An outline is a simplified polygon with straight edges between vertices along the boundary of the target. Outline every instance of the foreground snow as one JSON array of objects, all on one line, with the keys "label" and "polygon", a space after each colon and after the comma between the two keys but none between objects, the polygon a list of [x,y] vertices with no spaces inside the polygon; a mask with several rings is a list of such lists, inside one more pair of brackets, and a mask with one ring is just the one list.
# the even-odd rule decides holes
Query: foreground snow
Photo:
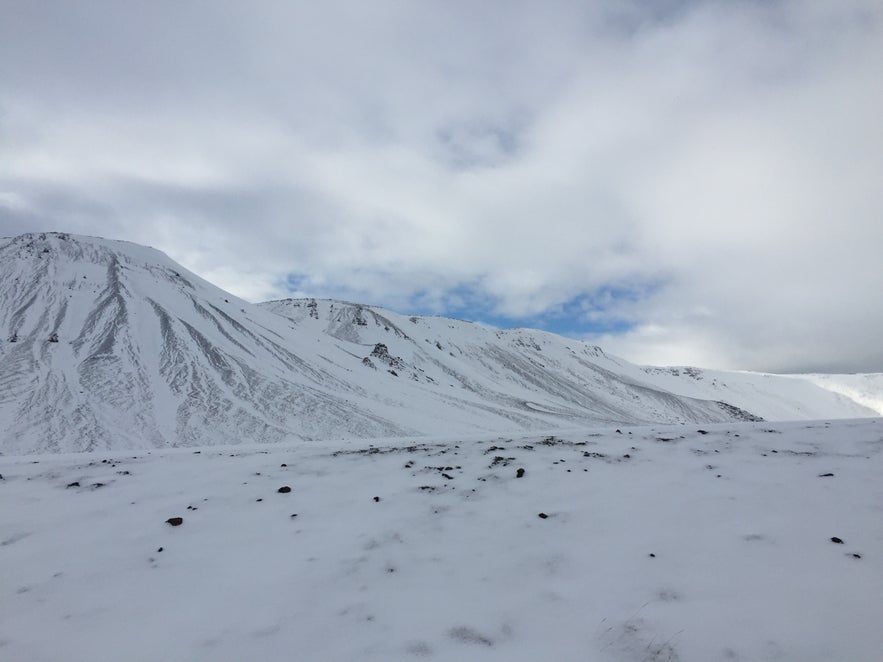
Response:
[{"label": "foreground snow", "polygon": [[[721,425],[638,428],[515,438],[368,441],[100,455],[0,458],[0,658],[11,660],[636,660],[839,660],[879,662],[883,644],[883,419],[822,423]],[[165,523],[173,516],[184,517],[181,527]]]}]

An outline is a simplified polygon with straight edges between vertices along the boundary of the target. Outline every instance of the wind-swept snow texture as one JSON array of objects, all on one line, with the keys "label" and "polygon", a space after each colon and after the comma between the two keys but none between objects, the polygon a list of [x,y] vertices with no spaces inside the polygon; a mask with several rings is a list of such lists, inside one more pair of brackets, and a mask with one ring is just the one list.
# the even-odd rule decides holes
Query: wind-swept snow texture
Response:
[{"label": "wind-swept snow texture", "polygon": [[794,419],[873,416],[875,412],[848,397],[807,382],[764,375],[643,369],[605,354],[599,348],[534,330],[496,330],[445,318],[401,316],[375,308],[334,301],[281,301],[253,306],[205,282],[158,251],[129,243],[47,232],[0,240],[0,383],[0,451],[7,453],[87,451],[346,438],[533,430],[603,424],[708,423],[761,418]]},{"label": "wind-swept snow texture", "polygon": [[883,419],[822,423],[751,423],[602,430],[536,435],[362,441],[0,458],[0,503],[13,506],[0,508],[0,660],[93,662],[290,660],[331,662],[376,661],[635,662],[683,661],[880,662],[883,649]]}]

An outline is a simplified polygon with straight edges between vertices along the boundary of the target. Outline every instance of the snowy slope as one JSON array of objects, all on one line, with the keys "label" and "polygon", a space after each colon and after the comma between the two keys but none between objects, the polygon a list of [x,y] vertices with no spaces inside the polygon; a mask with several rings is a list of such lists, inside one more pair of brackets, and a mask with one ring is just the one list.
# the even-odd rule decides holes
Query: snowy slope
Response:
[{"label": "snowy slope", "polygon": [[761,417],[770,420],[804,420],[883,415],[883,374],[849,375],[779,375],[763,373],[711,370],[687,367],[669,368],[643,367],[642,369],[655,386],[686,396],[721,400],[749,410]]},{"label": "snowy slope", "polygon": [[874,412],[849,398],[804,381],[752,376],[727,377],[727,388],[717,388],[721,380],[699,380],[641,368],[604,354],[599,348],[538,331],[520,329],[500,331],[446,318],[406,317],[367,306],[329,301],[282,301],[253,306],[209,284],[155,250],[124,242],[46,232],[0,240],[0,328],[6,336],[0,344],[0,451],[6,453],[49,452],[271,442],[290,440],[470,433],[653,423],[710,423],[759,417],[785,419],[872,416]]},{"label": "snowy slope", "polygon": [[[607,422],[683,422],[696,420],[695,400],[732,405],[760,418],[775,420],[805,420],[883,415],[883,375],[788,375],[682,368],[641,367],[605,353],[601,348],[541,331],[526,329],[497,330],[443,317],[403,316],[374,307],[337,301],[310,299],[289,299],[259,304],[292,320],[299,330],[319,331],[357,346],[370,347],[375,343],[387,344],[390,353],[404,359],[415,377],[479,388],[487,397],[502,401],[515,396],[537,411],[546,405],[530,401],[538,390],[557,399],[559,415],[569,406],[608,414]],[[684,397],[693,399],[678,418],[676,402]]]},{"label": "snowy slope", "polygon": [[405,429],[366,410],[347,397],[360,390],[314,359],[311,363],[300,358],[305,340],[289,333],[283,320],[206,283],[157,251],[132,244],[60,234],[24,235],[0,245],[2,319],[0,325],[8,333],[0,354],[0,416],[5,432],[2,447],[7,452],[85,450],[277,440],[294,436],[372,436],[404,433]]},{"label": "snowy slope", "polygon": [[[558,435],[359,441],[82,455],[0,458],[0,502],[16,506],[0,509],[0,660],[87,662],[290,660],[333,662],[376,660],[619,662],[770,660],[789,662],[879,662],[883,644],[883,484],[883,419],[821,423],[754,423],[585,431]],[[184,518],[180,527],[165,523],[171,517]]]},{"label": "snowy slope", "polygon": [[839,394],[876,412],[878,416],[883,416],[883,373],[876,373],[872,374],[849,374],[845,375],[831,374],[818,374],[794,375],[793,378],[808,381],[825,389]]}]

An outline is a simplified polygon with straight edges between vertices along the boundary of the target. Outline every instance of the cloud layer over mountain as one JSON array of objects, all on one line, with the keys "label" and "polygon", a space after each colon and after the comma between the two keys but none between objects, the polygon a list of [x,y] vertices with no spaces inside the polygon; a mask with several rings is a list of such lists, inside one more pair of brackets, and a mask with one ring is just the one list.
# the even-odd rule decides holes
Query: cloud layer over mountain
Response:
[{"label": "cloud layer over mountain", "polygon": [[124,238],[158,247],[197,273],[250,300],[305,294],[341,297],[409,310],[446,312],[477,319],[537,320],[551,328],[585,336],[634,361],[777,370],[883,370],[880,248],[883,244],[883,136],[878,119],[883,115],[883,7],[873,0],[805,2],[634,2],[627,2],[248,3],[7,3],[0,26],[0,235],[51,229]]}]

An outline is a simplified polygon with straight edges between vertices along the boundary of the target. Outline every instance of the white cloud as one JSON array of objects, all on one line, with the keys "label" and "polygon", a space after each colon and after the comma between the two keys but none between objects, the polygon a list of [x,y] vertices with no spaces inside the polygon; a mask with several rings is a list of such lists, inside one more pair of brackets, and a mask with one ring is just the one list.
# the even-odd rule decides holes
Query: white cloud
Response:
[{"label": "white cloud", "polygon": [[[286,295],[288,275],[297,276],[297,290],[437,310],[487,300],[499,315],[526,316],[552,312],[581,295],[596,301],[586,319],[630,322],[633,331],[599,339],[607,347],[635,360],[788,370],[811,368],[883,370],[882,260],[883,102],[883,9],[875,0],[753,3],[686,2],[630,3],[256,3],[213,3],[211,9],[147,4],[139,12],[118,3],[61,4],[51,19],[24,2],[0,25],[0,233],[55,229],[123,238],[155,245],[212,281],[250,300]],[[622,289],[645,294],[639,297],[598,297]]]}]

